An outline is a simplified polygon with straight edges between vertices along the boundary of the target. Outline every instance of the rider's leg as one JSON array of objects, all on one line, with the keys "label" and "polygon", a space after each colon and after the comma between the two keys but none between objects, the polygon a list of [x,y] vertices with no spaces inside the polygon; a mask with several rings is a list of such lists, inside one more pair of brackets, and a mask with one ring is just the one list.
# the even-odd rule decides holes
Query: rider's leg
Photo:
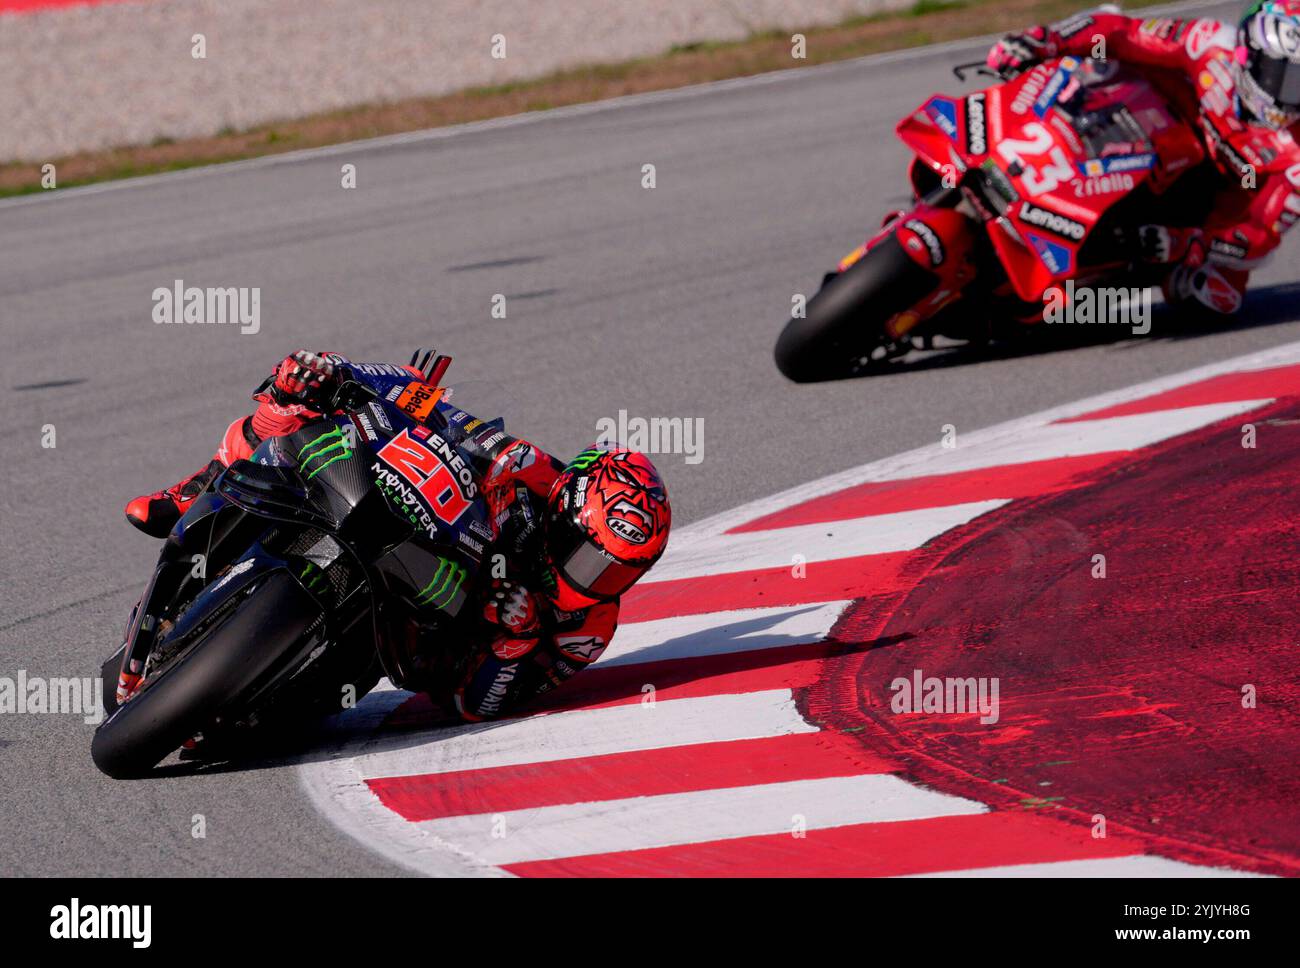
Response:
[{"label": "rider's leg", "polygon": [[247,458],[260,441],[252,429],[252,416],[239,418],[228,427],[213,458],[198,472],[163,490],[135,498],[126,505],[125,512],[128,521],[144,532],[158,538],[165,538],[173,526],[213,479],[233,460]]},{"label": "rider's leg", "polygon": [[175,523],[214,478],[233,461],[250,457],[254,449],[265,439],[292,433],[315,415],[299,404],[281,405],[268,398],[258,395],[259,406],[253,414],[238,419],[228,427],[212,460],[197,473],[164,490],[135,498],[125,508],[127,519],[139,529],[154,537],[165,538]]},{"label": "rider's leg", "polygon": [[474,722],[494,718],[518,703],[522,697],[535,689],[535,675],[533,655],[540,645],[538,638],[515,638],[505,634],[497,634],[472,657],[452,698],[456,711],[465,721]]}]

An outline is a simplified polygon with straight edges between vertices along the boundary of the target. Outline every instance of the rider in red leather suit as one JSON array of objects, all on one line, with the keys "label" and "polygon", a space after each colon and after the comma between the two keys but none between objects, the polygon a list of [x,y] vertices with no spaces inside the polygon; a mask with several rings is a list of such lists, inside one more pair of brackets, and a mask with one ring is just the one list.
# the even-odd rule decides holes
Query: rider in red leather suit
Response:
[{"label": "rider in red leather suit", "polygon": [[[458,673],[449,698],[463,719],[474,721],[505,714],[521,702],[554,688],[600,657],[615,632],[621,595],[655,563],[666,546],[671,514],[664,483],[647,457],[627,450],[586,450],[566,467],[536,446],[487,426],[468,441],[498,533],[493,547],[505,551],[506,574],[494,576],[481,595],[484,638]],[[131,500],[125,510],[129,522],[149,534],[162,538],[215,477],[232,461],[249,458],[262,439],[290,434],[321,414],[312,407],[333,387],[339,367],[349,362],[339,355],[299,351],[282,361],[254,398],[259,408],[229,425],[211,462],[198,473],[165,490]],[[126,701],[139,681],[119,682],[119,701]],[[425,375],[411,367],[414,379]]]},{"label": "rider in red leather suit", "polygon": [[1223,182],[1209,219],[1200,230],[1160,225],[1143,226],[1138,234],[1144,260],[1171,267],[1163,289],[1169,302],[1223,314],[1235,313],[1241,306],[1250,274],[1279,246],[1283,235],[1300,217],[1300,150],[1295,137],[1300,131],[1300,0],[1265,0],[1250,5],[1237,26],[1209,19],[1137,19],[1106,12],[1081,13],[1059,23],[1003,38],[989,53],[988,66],[1000,72],[1020,71],[1040,61],[1062,55],[1097,56],[1138,65],[1186,116],[1198,120]]}]

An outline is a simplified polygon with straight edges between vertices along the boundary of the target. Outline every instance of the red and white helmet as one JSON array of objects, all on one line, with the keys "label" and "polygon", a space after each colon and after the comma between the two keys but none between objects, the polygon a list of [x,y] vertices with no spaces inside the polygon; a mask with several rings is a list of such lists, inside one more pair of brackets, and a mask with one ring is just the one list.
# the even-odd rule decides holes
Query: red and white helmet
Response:
[{"label": "red and white helmet", "polygon": [[567,466],[551,488],[544,525],[547,558],[549,594],[559,608],[573,611],[617,598],[629,588],[660,558],[666,548],[672,516],[664,482],[651,461],[638,451],[591,449],[583,451]]},{"label": "red and white helmet", "polygon": [[1300,0],[1257,0],[1248,7],[1239,24],[1237,54],[1237,92],[1242,108],[1254,121],[1275,129],[1288,127],[1300,119]]}]

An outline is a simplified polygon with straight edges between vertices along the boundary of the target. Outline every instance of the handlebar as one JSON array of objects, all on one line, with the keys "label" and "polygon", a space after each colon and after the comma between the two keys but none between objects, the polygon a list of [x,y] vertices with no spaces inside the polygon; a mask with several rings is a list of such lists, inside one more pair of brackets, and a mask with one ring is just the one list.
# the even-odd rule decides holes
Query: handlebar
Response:
[{"label": "handlebar", "polygon": [[952,70],[957,79],[962,82],[967,81],[966,73],[970,72],[1000,80],[1008,80],[1009,78],[1004,76],[1000,73],[989,68],[984,60],[979,60],[952,66]]},{"label": "handlebar", "polygon": [[370,401],[377,398],[378,394],[368,386],[354,379],[351,371],[340,374],[341,378],[337,388],[328,401],[324,401],[327,407],[326,413],[353,412],[360,409]]}]

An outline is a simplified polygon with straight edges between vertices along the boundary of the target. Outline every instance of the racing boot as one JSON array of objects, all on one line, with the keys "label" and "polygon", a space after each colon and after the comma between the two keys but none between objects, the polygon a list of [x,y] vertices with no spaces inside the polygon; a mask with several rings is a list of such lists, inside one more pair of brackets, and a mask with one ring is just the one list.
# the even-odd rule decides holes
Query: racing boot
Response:
[{"label": "racing boot", "polygon": [[135,498],[126,505],[125,512],[128,521],[140,530],[156,538],[166,538],[172,528],[193,502],[227,465],[214,458],[199,472],[164,490]]},{"label": "racing boot", "polygon": [[[135,498],[125,508],[126,517],[135,527],[156,538],[165,538],[175,524],[193,502],[222,471],[234,460],[247,459],[263,438],[254,427],[262,410],[280,409],[265,403],[255,415],[237,419],[229,425],[215,455],[205,467],[195,474],[164,490]],[[266,420],[278,429],[273,418]]]},{"label": "racing boot", "polygon": [[311,406],[335,385],[336,367],[331,354],[321,354],[300,350],[285,358],[253,397],[260,405],[252,415],[237,419],[227,428],[219,449],[207,466],[192,476],[167,489],[135,498],[125,508],[126,517],[135,527],[156,538],[164,538],[193,502],[231,461],[248,458],[263,439],[290,434],[319,413]]}]

